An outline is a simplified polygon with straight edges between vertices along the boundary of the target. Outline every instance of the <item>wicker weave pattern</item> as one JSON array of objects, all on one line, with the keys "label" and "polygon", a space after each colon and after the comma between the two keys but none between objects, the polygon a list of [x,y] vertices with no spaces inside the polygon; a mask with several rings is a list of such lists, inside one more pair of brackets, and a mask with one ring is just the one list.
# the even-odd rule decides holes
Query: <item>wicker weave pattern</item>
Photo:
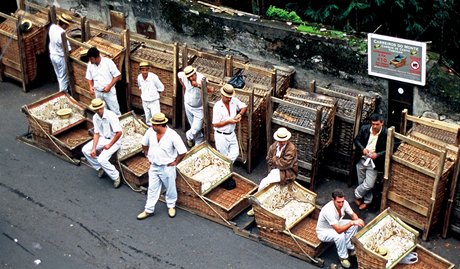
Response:
[{"label": "wicker weave pattern", "polygon": [[148,185],[148,171],[150,167],[150,163],[146,157],[141,153],[134,155],[120,163],[123,170],[123,175],[126,181],[138,187]]},{"label": "wicker weave pattern", "polygon": [[418,132],[430,137],[444,142],[448,144],[455,145],[456,141],[456,137],[455,133],[450,132],[436,128],[425,125],[414,123],[413,127],[411,128],[411,132]]},{"label": "wicker weave pattern", "polygon": [[[37,73],[37,61],[36,56],[45,52],[46,48],[45,46],[46,42],[46,26],[39,27],[34,25],[31,30],[23,35],[23,39],[25,58],[25,64],[24,68],[26,72],[27,83],[36,79]],[[11,68],[9,60],[10,60],[19,65],[20,63],[20,57],[19,48],[17,40],[12,40],[6,36],[0,35],[0,47],[6,48],[2,60],[5,65],[5,73],[19,78],[23,78],[19,66]],[[0,24],[0,29],[1,29],[11,34],[16,35],[16,25],[14,21],[8,19]]]},{"label": "wicker weave pattern", "polygon": [[[377,96],[373,96],[367,93],[364,97],[364,103],[363,107],[362,116],[363,121],[367,119],[374,113],[377,103]],[[328,89],[333,91],[351,96],[356,97],[360,94],[363,94],[363,92],[357,91],[340,85],[334,84],[333,84],[328,87]],[[348,108],[344,110],[350,111],[351,107],[346,106],[348,107]],[[353,112],[350,116],[354,117],[355,112]],[[343,101],[344,100],[339,98],[339,102]],[[342,109],[342,108],[340,110],[344,111]]]},{"label": "wicker weave pattern", "polygon": [[442,260],[435,256],[429,251],[424,248],[420,247],[417,245],[416,249],[413,251],[417,253],[418,257],[418,262],[409,265],[403,264],[399,264],[394,267],[396,269],[447,269],[452,268],[455,266],[454,265],[443,260]]}]

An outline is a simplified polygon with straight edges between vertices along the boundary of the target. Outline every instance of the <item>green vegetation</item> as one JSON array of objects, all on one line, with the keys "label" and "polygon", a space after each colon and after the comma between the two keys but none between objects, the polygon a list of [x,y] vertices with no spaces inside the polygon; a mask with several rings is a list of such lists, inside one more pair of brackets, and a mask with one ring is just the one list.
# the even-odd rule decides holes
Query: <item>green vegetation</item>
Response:
[{"label": "green vegetation", "polygon": [[289,21],[295,23],[301,23],[303,22],[301,18],[297,15],[295,11],[293,11],[289,12],[283,9],[275,7],[276,6],[270,6],[267,11],[266,14],[268,18],[276,19],[285,21]]}]

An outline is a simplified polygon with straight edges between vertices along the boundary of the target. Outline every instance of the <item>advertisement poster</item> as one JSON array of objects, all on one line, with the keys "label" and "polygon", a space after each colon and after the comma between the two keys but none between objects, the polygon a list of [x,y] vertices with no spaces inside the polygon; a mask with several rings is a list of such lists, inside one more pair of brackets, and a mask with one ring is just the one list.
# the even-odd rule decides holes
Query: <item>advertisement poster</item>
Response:
[{"label": "advertisement poster", "polygon": [[424,86],[426,81],[426,43],[374,34],[368,34],[368,74],[376,76],[399,81]]}]

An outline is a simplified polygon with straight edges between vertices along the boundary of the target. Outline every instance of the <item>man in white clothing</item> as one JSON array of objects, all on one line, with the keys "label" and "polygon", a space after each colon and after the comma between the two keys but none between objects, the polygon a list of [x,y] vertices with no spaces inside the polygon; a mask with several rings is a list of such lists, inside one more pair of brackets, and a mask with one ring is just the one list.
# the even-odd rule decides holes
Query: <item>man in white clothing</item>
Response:
[{"label": "man in white clothing", "polygon": [[[69,77],[67,71],[66,63],[64,57],[64,51],[63,47],[61,34],[67,29],[72,20],[70,16],[66,14],[63,14],[57,17],[58,21],[57,24],[51,24],[49,31],[49,47],[50,59],[52,64],[58,81],[59,87],[59,91],[69,92]],[[70,44],[69,41],[67,44],[69,52],[71,49]]]},{"label": "man in white clothing", "polygon": [[156,113],[150,120],[152,127],[147,130],[142,140],[142,145],[144,154],[148,159],[151,164],[149,171],[149,183],[147,195],[147,200],[143,211],[136,217],[139,221],[154,215],[155,206],[160,196],[162,184],[166,187],[166,193],[165,197],[168,210],[169,217],[174,218],[176,214],[175,205],[177,200],[176,177],[176,166],[182,159],[186,153],[187,149],[181,138],[174,130],[169,128],[166,124],[168,120],[163,113]]},{"label": "man in white clothing", "polygon": [[96,98],[99,98],[105,101],[107,105],[107,107],[117,115],[121,115],[115,86],[116,82],[120,80],[121,76],[120,72],[117,68],[115,64],[111,59],[101,56],[99,50],[95,47],[91,47],[87,53],[90,63],[88,63],[86,74],[86,79],[88,80],[89,88],[91,94],[95,94]]},{"label": "man in white clothing", "polygon": [[101,99],[97,98],[92,100],[89,108],[95,112],[93,117],[94,131],[93,140],[84,145],[82,149],[83,154],[92,167],[98,171],[98,177],[101,178],[106,173],[113,181],[113,186],[116,188],[120,187],[121,183],[119,172],[109,161],[113,154],[117,152],[121,145],[122,129],[117,115],[113,112],[105,108],[105,102]]},{"label": "man in white clothing", "polygon": [[150,64],[146,62],[141,62],[139,65],[141,73],[138,76],[137,80],[138,86],[141,91],[141,97],[146,120],[146,124],[150,126],[150,120],[154,114],[161,112],[160,105],[160,93],[164,91],[164,86],[157,75],[149,71]]},{"label": "man in white clothing", "polygon": [[[186,66],[183,71],[178,73],[178,77],[184,91],[184,106],[186,114],[190,127],[186,132],[187,145],[191,147],[195,144],[199,144],[203,142],[204,138],[202,130],[203,122],[203,111],[201,87],[201,82],[204,77],[201,73],[196,72],[196,68],[190,66]],[[207,88],[208,92],[213,92],[214,88],[208,86]]]},{"label": "man in white clothing", "polygon": [[[336,246],[338,255],[340,259],[341,265],[345,268],[350,268],[351,265],[348,259],[349,256],[356,256],[355,248],[352,244],[351,239],[358,229],[358,227],[363,227],[365,222],[354,213],[349,204],[345,199],[343,191],[339,189],[337,189],[332,192],[332,200],[325,205],[321,210],[317,221],[316,231],[318,239],[323,242],[334,242]],[[347,220],[343,219],[346,213],[351,216],[351,220]]]},{"label": "man in white clothing", "polygon": [[221,100],[217,101],[213,108],[213,117],[212,122],[214,129],[215,146],[217,150],[233,162],[235,161],[239,154],[239,148],[237,138],[235,132],[236,123],[240,122],[247,109],[247,105],[234,96],[235,94],[233,86],[226,84],[221,88],[221,93],[222,97]]}]

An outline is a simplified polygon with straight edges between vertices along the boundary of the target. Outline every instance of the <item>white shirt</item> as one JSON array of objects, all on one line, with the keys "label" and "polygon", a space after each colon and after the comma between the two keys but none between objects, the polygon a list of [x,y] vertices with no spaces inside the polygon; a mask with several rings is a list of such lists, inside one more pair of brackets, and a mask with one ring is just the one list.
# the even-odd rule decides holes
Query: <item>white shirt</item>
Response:
[{"label": "white shirt", "polygon": [[93,115],[94,133],[98,133],[102,136],[108,139],[112,139],[116,132],[122,132],[122,128],[119,121],[118,116],[113,112],[105,108],[104,111],[102,118],[96,113]]},{"label": "white shirt", "polygon": [[[61,34],[66,31],[58,25],[52,23],[49,29],[49,41],[50,39],[49,45],[49,49],[50,55],[53,55],[64,56],[64,53],[62,45],[62,41]],[[68,49],[70,52],[71,48],[71,47],[69,42],[67,42],[68,44]]]},{"label": "white shirt", "polygon": [[[177,77],[181,80],[185,87],[184,99],[184,103],[187,104],[192,107],[200,107],[202,106],[201,93],[201,88],[193,86],[188,78],[186,77],[184,72],[179,72]],[[196,74],[197,78],[196,78],[198,85],[201,85],[201,82],[204,77],[201,73],[196,72]]]},{"label": "white shirt", "polygon": [[150,163],[157,165],[166,165],[174,161],[178,155],[186,153],[187,151],[186,147],[179,135],[173,130],[168,127],[165,133],[158,143],[157,137],[157,133],[152,129],[154,128],[149,128],[143,137],[142,142],[142,146],[149,146],[147,157]]},{"label": "white shirt", "polygon": [[[230,115],[226,107],[222,101],[222,100],[217,101],[213,108],[213,116],[212,123],[215,124],[226,120],[235,118],[239,110],[248,106],[237,98],[233,96],[229,104],[230,111]],[[228,124],[226,125],[218,128],[214,127],[214,129],[219,131],[221,132],[230,133],[234,131],[235,129],[236,124]]]},{"label": "white shirt", "polygon": [[[114,77],[121,75],[120,71],[117,68],[115,64],[111,59],[101,56],[101,60],[99,65],[88,63],[86,74],[86,80],[94,80],[94,89],[98,91],[103,91],[103,88],[111,82]],[[111,91],[115,92],[115,86],[111,87]]]},{"label": "white shirt", "polygon": [[145,80],[142,75],[143,74],[139,74],[137,80],[139,88],[141,91],[141,99],[144,101],[155,101],[159,99],[160,99],[160,97],[159,92],[163,92],[164,90],[164,86],[157,75],[153,74],[155,73],[148,72],[147,77]]},{"label": "white shirt", "polygon": [[340,217],[332,199],[331,201],[326,204],[321,210],[319,215],[317,224],[316,229],[317,232],[323,230],[329,229],[333,228],[331,226],[339,223],[340,220],[344,217],[346,212],[350,217],[353,213],[353,211],[350,206],[349,204],[345,199],[343,206],[341,209]]},{"label": "white shirt", "polygon": [[376,145],[378,138],[378,137],[381,132],[383,128],[383,127],[381,128],[379,132],[375,135],[372,133],[372,126],[370,129],[370,134],[368,142],[366,146],[366,149],[368,149],[370,153],[374,153],[376,149]]}]

